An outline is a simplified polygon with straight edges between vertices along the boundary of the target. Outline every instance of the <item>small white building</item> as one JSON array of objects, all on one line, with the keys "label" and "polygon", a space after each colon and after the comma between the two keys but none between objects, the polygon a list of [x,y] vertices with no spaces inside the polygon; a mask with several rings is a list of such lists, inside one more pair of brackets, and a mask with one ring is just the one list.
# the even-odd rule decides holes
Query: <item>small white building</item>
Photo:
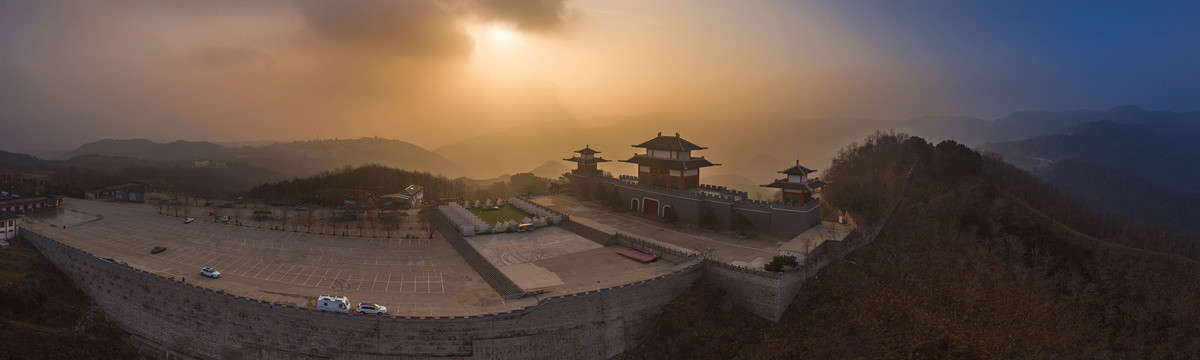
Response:
[{"label": "small white building", "polygon": [[424,203],[424,190],[422,186],[416,185],[410,185],[400,192],[381,196],[379,200],[390,206],[409,208],[415,208]]},{"label": "small white building", "polygon": [[0,210],[0,240],[6,241],[19,235],[18,227],[20,224],[20,217],[6,211]]}]

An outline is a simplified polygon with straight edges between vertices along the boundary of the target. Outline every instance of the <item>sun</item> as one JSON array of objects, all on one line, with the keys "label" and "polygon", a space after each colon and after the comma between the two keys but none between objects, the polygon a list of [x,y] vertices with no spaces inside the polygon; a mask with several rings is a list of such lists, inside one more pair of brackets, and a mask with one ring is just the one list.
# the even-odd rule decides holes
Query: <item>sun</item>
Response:
[{"label": "sun", "polygon": [[499,23],[483,23],[468,27],[468,31],[475,41],[475,52],[471,62],[474,70],[492,80],[499,81],[505,81],[517,79],[527,75],[532,70],[529,66],[532,54],[536,53],[536,46],[539,42],[534,38],[530,37],[509,24]]},{"label": "sun", "polygon": [[502,26],[492,26],[487,31],[487,35],[491,41],[498,45],[505,46],[512,45],[518,41],[520,35],[510,28]]},{"label": "sun", "polygon": [[493,23],[471,27],[469,31],[476,41],[477,50],[488,51],[495,51],[514,48],[523,42],[524,36],[517,30],[505,24]]}]

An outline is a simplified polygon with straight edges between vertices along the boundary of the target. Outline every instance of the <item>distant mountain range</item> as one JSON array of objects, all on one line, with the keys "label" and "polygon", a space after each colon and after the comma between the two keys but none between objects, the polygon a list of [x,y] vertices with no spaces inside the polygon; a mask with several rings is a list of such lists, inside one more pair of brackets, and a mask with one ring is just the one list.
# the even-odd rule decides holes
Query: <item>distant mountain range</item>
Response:
[{"label": "distant mountain range", "polygon": [[1119,214],[1148,221],[1174,224],[1200,233],[1200,113],[1143,112],[1141,122],[1127,119],[1094,121],[1066,128],[1056,133],[1018,141],[993,143],[983,146],[983,150],[1000,155],[1007,161],[1034,173],[1068,193],[1085,199],[1096,205]]},{"label": "distant mountain range", "polygon": [[572,170],[573,168],[560,160],[550,160],[528,172],[532,173],[537,176],[552,179],[556,179],[563,174]]},{"label": "distant mountain range", "polygon": [[255,146],[229,147],[210,142],[177,141],[168,143],[159,143],[144,139],[120,140],[106,139],[86,144],[59,156],[55,160],[66,160],[85,155],[101,155],[134,158],[163,163],[189,163],[200,160],[207,160],[211,162],[238,163],[262,168],[290,176],[301,176],[335,168],[373,163],[396,168],[456,176],[463,175],[463,170],[447,159],[408,142],[377,138],[363,138],[348,140],[317,140],[273,143],[257,142]]}]

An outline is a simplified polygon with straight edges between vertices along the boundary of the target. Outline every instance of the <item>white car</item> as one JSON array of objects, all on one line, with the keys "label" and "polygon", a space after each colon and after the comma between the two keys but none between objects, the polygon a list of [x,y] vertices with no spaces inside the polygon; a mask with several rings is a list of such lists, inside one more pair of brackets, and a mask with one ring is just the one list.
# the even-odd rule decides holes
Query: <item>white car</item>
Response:
[{"label": "white car", "polygon": [[384,306],[372,303],[360,303],[356,309],[358,313],[367,314],[386,314],[387,308]]},{"label": "white car", "polygon": [[218,278],[221,276],[220,272],[210,267],[205,267],[201,269],[201,274],[208,277],[213,278]]},{"label": "white car", "polygon": [[186,219],[182,222],[185,224],[187,224],[192,222],[196,219],[189,217],[188,218],[184,218]]}]

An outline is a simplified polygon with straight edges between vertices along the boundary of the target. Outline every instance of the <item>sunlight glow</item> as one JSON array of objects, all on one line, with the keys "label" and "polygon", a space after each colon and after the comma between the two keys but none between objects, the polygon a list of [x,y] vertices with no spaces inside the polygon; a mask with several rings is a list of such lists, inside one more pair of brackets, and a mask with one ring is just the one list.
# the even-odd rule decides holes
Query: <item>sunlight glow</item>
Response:
[{"label": "sunlight glow", "polygon": [[508,25],[495,23],[471,27],[467,31],[476,39],[476,52],[489,51],[499,51],[513,47],[522,43],[524,39],[522,34]]},{"label": "sunlight glow", "polygon": [[536,52],[535,46],[537,42],[532,40],[510,25],[501,23],[487,23],[468,27],[468,31],[475,40],[475,52],[472,64],[475,71],[479,74],[484,75],[493,82],[493,86],[498,85],[497,81],[503,82],[526,77],[530,74],[530,67],[531,53]]},{"label": "sunlight glow", "polygon": [[519,34],[512,30],[506,27],[494,26],[488,30],[488,34],[491,40],[498,45],[511,45],[519,40]]}]

